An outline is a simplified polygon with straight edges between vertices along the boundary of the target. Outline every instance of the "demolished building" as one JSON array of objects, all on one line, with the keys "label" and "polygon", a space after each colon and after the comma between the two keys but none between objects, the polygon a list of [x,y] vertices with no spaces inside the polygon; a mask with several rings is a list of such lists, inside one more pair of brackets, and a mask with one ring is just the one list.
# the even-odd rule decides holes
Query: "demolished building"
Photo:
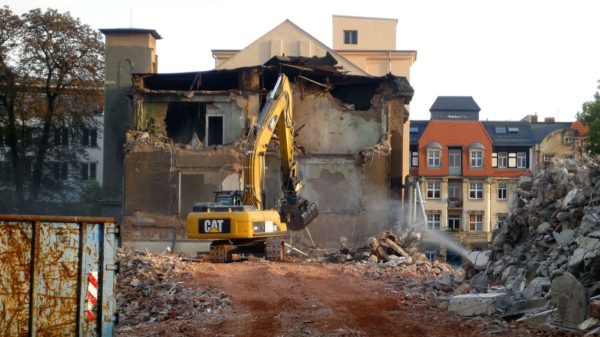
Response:
[{"label": "demolished building", "polygon": [[[294,98],[294,116],[299,174],[305,186],[303,193],[308,199],[317,203],[321,214],[310,227],[311,236],[320,247],[336,246],[340,235],[363,244],[364,239],[396,221],[397,215],[390,211],[390,202],[398,202],[397,194],[391,186],[391,162],[403,160],[394,156],[403,151],[393,151],[391,135],[402,137],[404,126],[408,121],[407,106],[413,95],[413,90],[406,78],[389,75],[381,77],[347,75],[330,55],[323,57],[274,57],[263,65],[233,69],[171,74],[134,74],[132,94],[133,106],[132,125],[127,134],[124,158],[123,240],[126,245],[137,246],[164,248],[166,243],[171,249],[193,251],[197,246],[185,238],[185,219],[195,202],[213,201],[213,191],[240,190],[242,186],[241,173],[247,132],[256,120],[267,93],[274,85],[279,73],[284,73],[291,79]],[[272,148],[265,156],[266,167],[265,184],[267,207],[275,207],[280,197],[279,152]],[[294,240],[306,240],[302,231]]]}]

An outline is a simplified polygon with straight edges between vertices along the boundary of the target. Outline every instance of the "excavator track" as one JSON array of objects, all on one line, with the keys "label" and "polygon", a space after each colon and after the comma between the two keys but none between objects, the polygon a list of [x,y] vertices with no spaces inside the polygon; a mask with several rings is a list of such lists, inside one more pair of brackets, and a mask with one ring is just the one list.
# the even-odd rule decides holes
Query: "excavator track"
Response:
[{"label": "excavator track", "polygon": [[221,240],[212,242],[210,247],[209,258],[211,263],[224,263],[237,262],[247,260],[252,256],[257,257],[263,257],[268,260],[275,261],[283,261],[285,256],[284,242],[283,238],[272,238],[265,240],[255,240],[239,242],[233,242],[230,240]]}]

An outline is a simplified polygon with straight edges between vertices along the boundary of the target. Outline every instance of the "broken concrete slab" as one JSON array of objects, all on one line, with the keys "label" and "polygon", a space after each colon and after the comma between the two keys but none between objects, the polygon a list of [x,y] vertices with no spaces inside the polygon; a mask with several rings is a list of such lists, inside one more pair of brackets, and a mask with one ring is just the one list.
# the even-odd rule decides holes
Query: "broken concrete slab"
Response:
[{"label": "broken concrete slab", "polygon": [[556,306],[557,310],[553,316],[553,320],[566,326],[575,327],[586,319],[587,315],[587,298],[585,289],[581,283],[569,272],[565,272],[562,276],[558,277],[552,281],[551,288],[551,303]]},{"label": "broken concrete slab", "polygon": [[534,326],[539,327],[545,326],[551,319],[552,314],[557,310],[555,309],[549,309],[540,312],[534,313],[534,314],[523,317],[517,320],[517,322],[522,322],[530,326]]},{"label": "broken concrete slab", "polygon": [[452,286],[452,280],[450,275],[448,272],[444,272],[437,278],[436,279],[435,284],[435,288],[443,291],[447,291],[451,290]]},{"label": "broken concrete slab", "polygon": [[566,229],[559,233],[557,232],[553,232],[552,234],[556,242],[559,246],[564,246],[569,244],[573,241],[575,233],[576,232],[570,229]]},{"label": "broken concrete slab", "polygon": [[573,253],[570,257],[568,264],[569,268],[577,268],[583,263],[584,259],[588,258],[592,258],[598,255],[600,251],[600,239],[592,237],[586,236],[579,236],[577,239],[579,246]]},{"label": "broken concrete slab", "polygon": [[596,326],[600,321],[599,319],[592,317],[591,317],[586,320],[578,325],[578,329],[583,330],[588,330]]},{"label": "broken concrete slab", "polygon": [[449,300],[448,310],[456,313],[462,316],[467,316],[490,315],[496,313],[496,304],[504,299],[508,295],[505,293],[486,293],[482,294],[468,294],[453,296]]},{"label": "broken concrete slab", "polygon": [[548,302],[548,298],[534,298],[532,299],[528,299],[524,300],[516,301],[509,307],[507,309],[504,316],[514,316],[534,312],[538,312],[545,308]]},{"label": "broken concrete slab", "polygon": [[566,196],[562,199],[562,206],[564,209],[568,209],[570,207],[574,200],[579,190],[578,188],[574,188],[568,192]]},{"label": "broken concrete slab", "polygon": [[475,275],[471,281],[471,286],[481,292],[486,291],[488,287],[490,282],[488,277],[485,272],[481,272],[476,275]]},{"label": "broken concrete slab", "polygon": [[543,222],[537,227],[536,232],[539,234],[544,234],[550,231],[551,227],[550,223],[548,222]]},{"label": "broken concrete slab", "polygon": [[544,296],[548,291],[550,289],[551,283],[550,279],[547,277],[537,277],[532,279],[529,283],[525,289],[522,294],[527,299],[533,298],[540,297]]},{"label": "broken concrete slab", "polygon": [[473,251],[468,254],[467,258],[471,261],[473,265],[476,269],[481,271],[486,269],[489,261],[489,258],[491,253],[490,249],[485,251]]}]

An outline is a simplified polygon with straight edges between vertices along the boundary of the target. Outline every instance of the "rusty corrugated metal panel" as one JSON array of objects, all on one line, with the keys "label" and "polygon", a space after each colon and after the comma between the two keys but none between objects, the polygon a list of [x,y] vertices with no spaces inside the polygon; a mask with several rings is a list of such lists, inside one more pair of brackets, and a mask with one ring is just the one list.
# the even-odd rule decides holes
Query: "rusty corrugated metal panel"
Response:
[{"label": "rusty corrugated metal panel", "polygon": [[[115,256],[118,238],[118,231],[113,218],[105,218],[6,215],[0,215],[0,330],[4,336],[113,336],[115,306],[114,299],[114,284],[116,280]],[[98,295],[100,302],[94,307],[88,301],[88,273],[98,274]]]},{"label": "rusty corrugated metal panel", "polygon": [[23,222],[0,221],[0,331],[10,336],[27,336],[29,329],[29,303],[30,293],[32,228],[31,223]]}]

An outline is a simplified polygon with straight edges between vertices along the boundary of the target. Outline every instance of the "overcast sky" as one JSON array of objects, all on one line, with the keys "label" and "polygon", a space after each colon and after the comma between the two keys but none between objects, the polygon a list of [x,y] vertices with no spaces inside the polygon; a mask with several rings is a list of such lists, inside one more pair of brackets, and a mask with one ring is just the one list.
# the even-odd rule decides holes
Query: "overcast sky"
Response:
[{"label": "overcast sky", "polygon": [[242,49],[287,18],[327,45],[332,45],[332,15],[343,15],[398,18],[397,49],[417,50],[417,60],[411,71],[411,83],[416,90],[411,106],[411,119],[428,119],[430,106],[438,95],[473,96],[481,108],[480,118],[492,120],[506,119],[518,120],[528,114],[536,113],[541,117],[556,117],[561,121],[573,121],[583,102],[592,99],[600,78],[600,27],[599,23],[600,1],[508,0],[496,1],[474,0],[403,0],[391,1],[369,0],[319,1],[196,0],[4,0],[5,4],[19,14],[34,8],[53,8],[70,13],[95,28],[155,28],[164,38],[158,42],[159,72],[181,72],[211,69],[215,66],[210,49]]}]

